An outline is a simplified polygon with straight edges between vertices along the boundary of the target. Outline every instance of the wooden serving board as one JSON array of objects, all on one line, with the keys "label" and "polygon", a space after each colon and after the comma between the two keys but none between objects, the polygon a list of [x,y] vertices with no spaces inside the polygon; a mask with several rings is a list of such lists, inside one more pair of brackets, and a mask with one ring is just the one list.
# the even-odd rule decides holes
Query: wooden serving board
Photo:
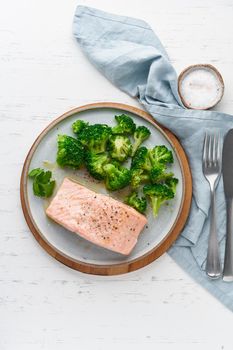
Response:
[{"label": "wooden serving board", "polygon": [[[101,275],[113,275],[125,273],[136,270],[150,263],[166,252],[178,236],[182,230],[188,217],[191,203],[192,191],[192,181],[191,174],[187,157],[182,147],[176,137],[167,129],[158,124],[148,113],[137,108],[123,104],[103,102],[99,103],[90,104],[76,108],[64,114],[55,120],[47,127],[42,132],[35,141],[28,154],[24,163],[21,177],[20,190],[21,202],[24,215],[27,223],[34,236],[39,243],[49,254],[62,263],[72,268],[85,273]],[[161,241],[144,254],[135,258],[130,259],[126,261],[122,260],[117,263],[101,264],[80,260],[62,251],[47,239],[43,232],[39,229],[31,211],[28,192],[27,176],[32,158],[39,145],[46,135],[60,123],[71,116],[88,111],[92,111],[96,109],[118,109],[135,115],[147,121],[163,134],[169,141],[173,148],[178,159],[182,175],[182,181],[183,185],[182,198],[178,214],[174,223],[169,231]],[[100,122],[96,120],[93,122]]]}]

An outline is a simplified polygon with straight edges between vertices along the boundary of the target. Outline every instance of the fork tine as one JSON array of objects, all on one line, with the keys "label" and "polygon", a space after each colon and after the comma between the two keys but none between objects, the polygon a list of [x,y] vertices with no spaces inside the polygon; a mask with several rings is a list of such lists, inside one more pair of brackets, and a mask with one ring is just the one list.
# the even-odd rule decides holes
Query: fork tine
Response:
[{"label": "fork tine", "polygon": [[207,155],[208,159],[208,165],[209,163],[208,167],[209,165],[210,167],[213,161],[213,136],[211,135],[209,135],[209,142],[208,153],[208,157]]},{"label": "fork tine", "polygon": [[221,163],[221,148],[220,137],[220,133],[218,133],[217,142],[217,152],[216,150],[217,154],[216,152],[217,156],[216,154],[217,158],[217,162]]},{"label": "fork tine", "polygon": [[208,135],[209,134],[205,133],[204,141],[203,150],[203,164],[206,168],[207,162],[207,149],[208,145],[207,147],[208,139]]},{"label": "fork tine", "polygon": [[217,161],[217,138],[215,133],[213,136],[213,147],[212,152],[213,160],[213,164],[216,165]]}]

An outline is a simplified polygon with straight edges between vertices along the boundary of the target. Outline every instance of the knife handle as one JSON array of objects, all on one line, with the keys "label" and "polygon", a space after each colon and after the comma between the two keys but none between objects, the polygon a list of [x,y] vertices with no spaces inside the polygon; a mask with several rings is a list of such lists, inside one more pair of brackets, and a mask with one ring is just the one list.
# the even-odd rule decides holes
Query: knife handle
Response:
[{"label": "knife handle", "polygon": [[210,230],[209,235],[208,250],[207,254],[206,271],[207,274],[210,278],[215,279],[219,278],[221,275],[221,266],[219,252],[216,223],[216,212],[215,195],[215,191],[213,188],[211,191],[211,197],[210,218]]},{"label": "knife handle", "polygon": [[229,282],[233,281],[233,198],[228,198],[226,199],[227,219],[226,236],[225,255],[224,263],[223,278],[224,281]]}]

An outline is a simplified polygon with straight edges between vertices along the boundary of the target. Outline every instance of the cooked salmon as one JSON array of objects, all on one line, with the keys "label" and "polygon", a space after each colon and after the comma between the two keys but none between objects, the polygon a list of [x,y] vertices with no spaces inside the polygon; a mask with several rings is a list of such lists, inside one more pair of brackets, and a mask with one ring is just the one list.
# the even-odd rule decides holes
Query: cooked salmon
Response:
[{"label": "cooked salmon", "polygon": [[116,252],[126,255],[130,254],[137,242],[138,236],[143,229],[147,222],[146,217],[127,205],[120,202],[108,196],[101,194],[95,192],[67,178],[65,178],[56,195],[52,200],[46,211],[48,216],[59,224],[89,241],[97,245]]}]

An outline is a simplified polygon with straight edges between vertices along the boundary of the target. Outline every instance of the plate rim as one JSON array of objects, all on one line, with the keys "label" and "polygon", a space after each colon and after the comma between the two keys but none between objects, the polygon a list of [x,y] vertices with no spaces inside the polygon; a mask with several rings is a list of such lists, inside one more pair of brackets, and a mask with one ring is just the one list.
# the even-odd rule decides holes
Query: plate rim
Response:
[{"label": "plate rim", "polygon": [[[190,209],[192,196],[192,177],[187,156],[182,146],[174,134],[168,129],[162,126],[148,113],[136,107],[125,104],[113,102],[98,102],[96,103],[86,104],[72,109],[64,113],[52,121],[48,126],[43,129],[30,148],[23,165],[20,182],[20,194],[21,204],[24,216],[30,230],[38,242],[52,257],[71,268],[85,273],[97,275],[114,275],[121,274],[133,271],[143,267],[151,263],[168,250],[168,249],[176,239],[182,230],[188,217]],[[85,262],[72,258],[61,251],[50,243],[39,229],[36,224],[31,213],[28,199],[27,190],[28,171],[31,160],[37,147],[42,139],[53,127],[63,120],[73,115],[88,110],[101,108],[107,108],[120,109],[134,114],[146,120],[159,130],[172,146],[178,159],[182,176],[183,190],[181,202],[178,214],[171,228],[163,239],[154,247],[149,251],[141,256],[133,259],[129,261],[115,264],[102,265]]]}]

